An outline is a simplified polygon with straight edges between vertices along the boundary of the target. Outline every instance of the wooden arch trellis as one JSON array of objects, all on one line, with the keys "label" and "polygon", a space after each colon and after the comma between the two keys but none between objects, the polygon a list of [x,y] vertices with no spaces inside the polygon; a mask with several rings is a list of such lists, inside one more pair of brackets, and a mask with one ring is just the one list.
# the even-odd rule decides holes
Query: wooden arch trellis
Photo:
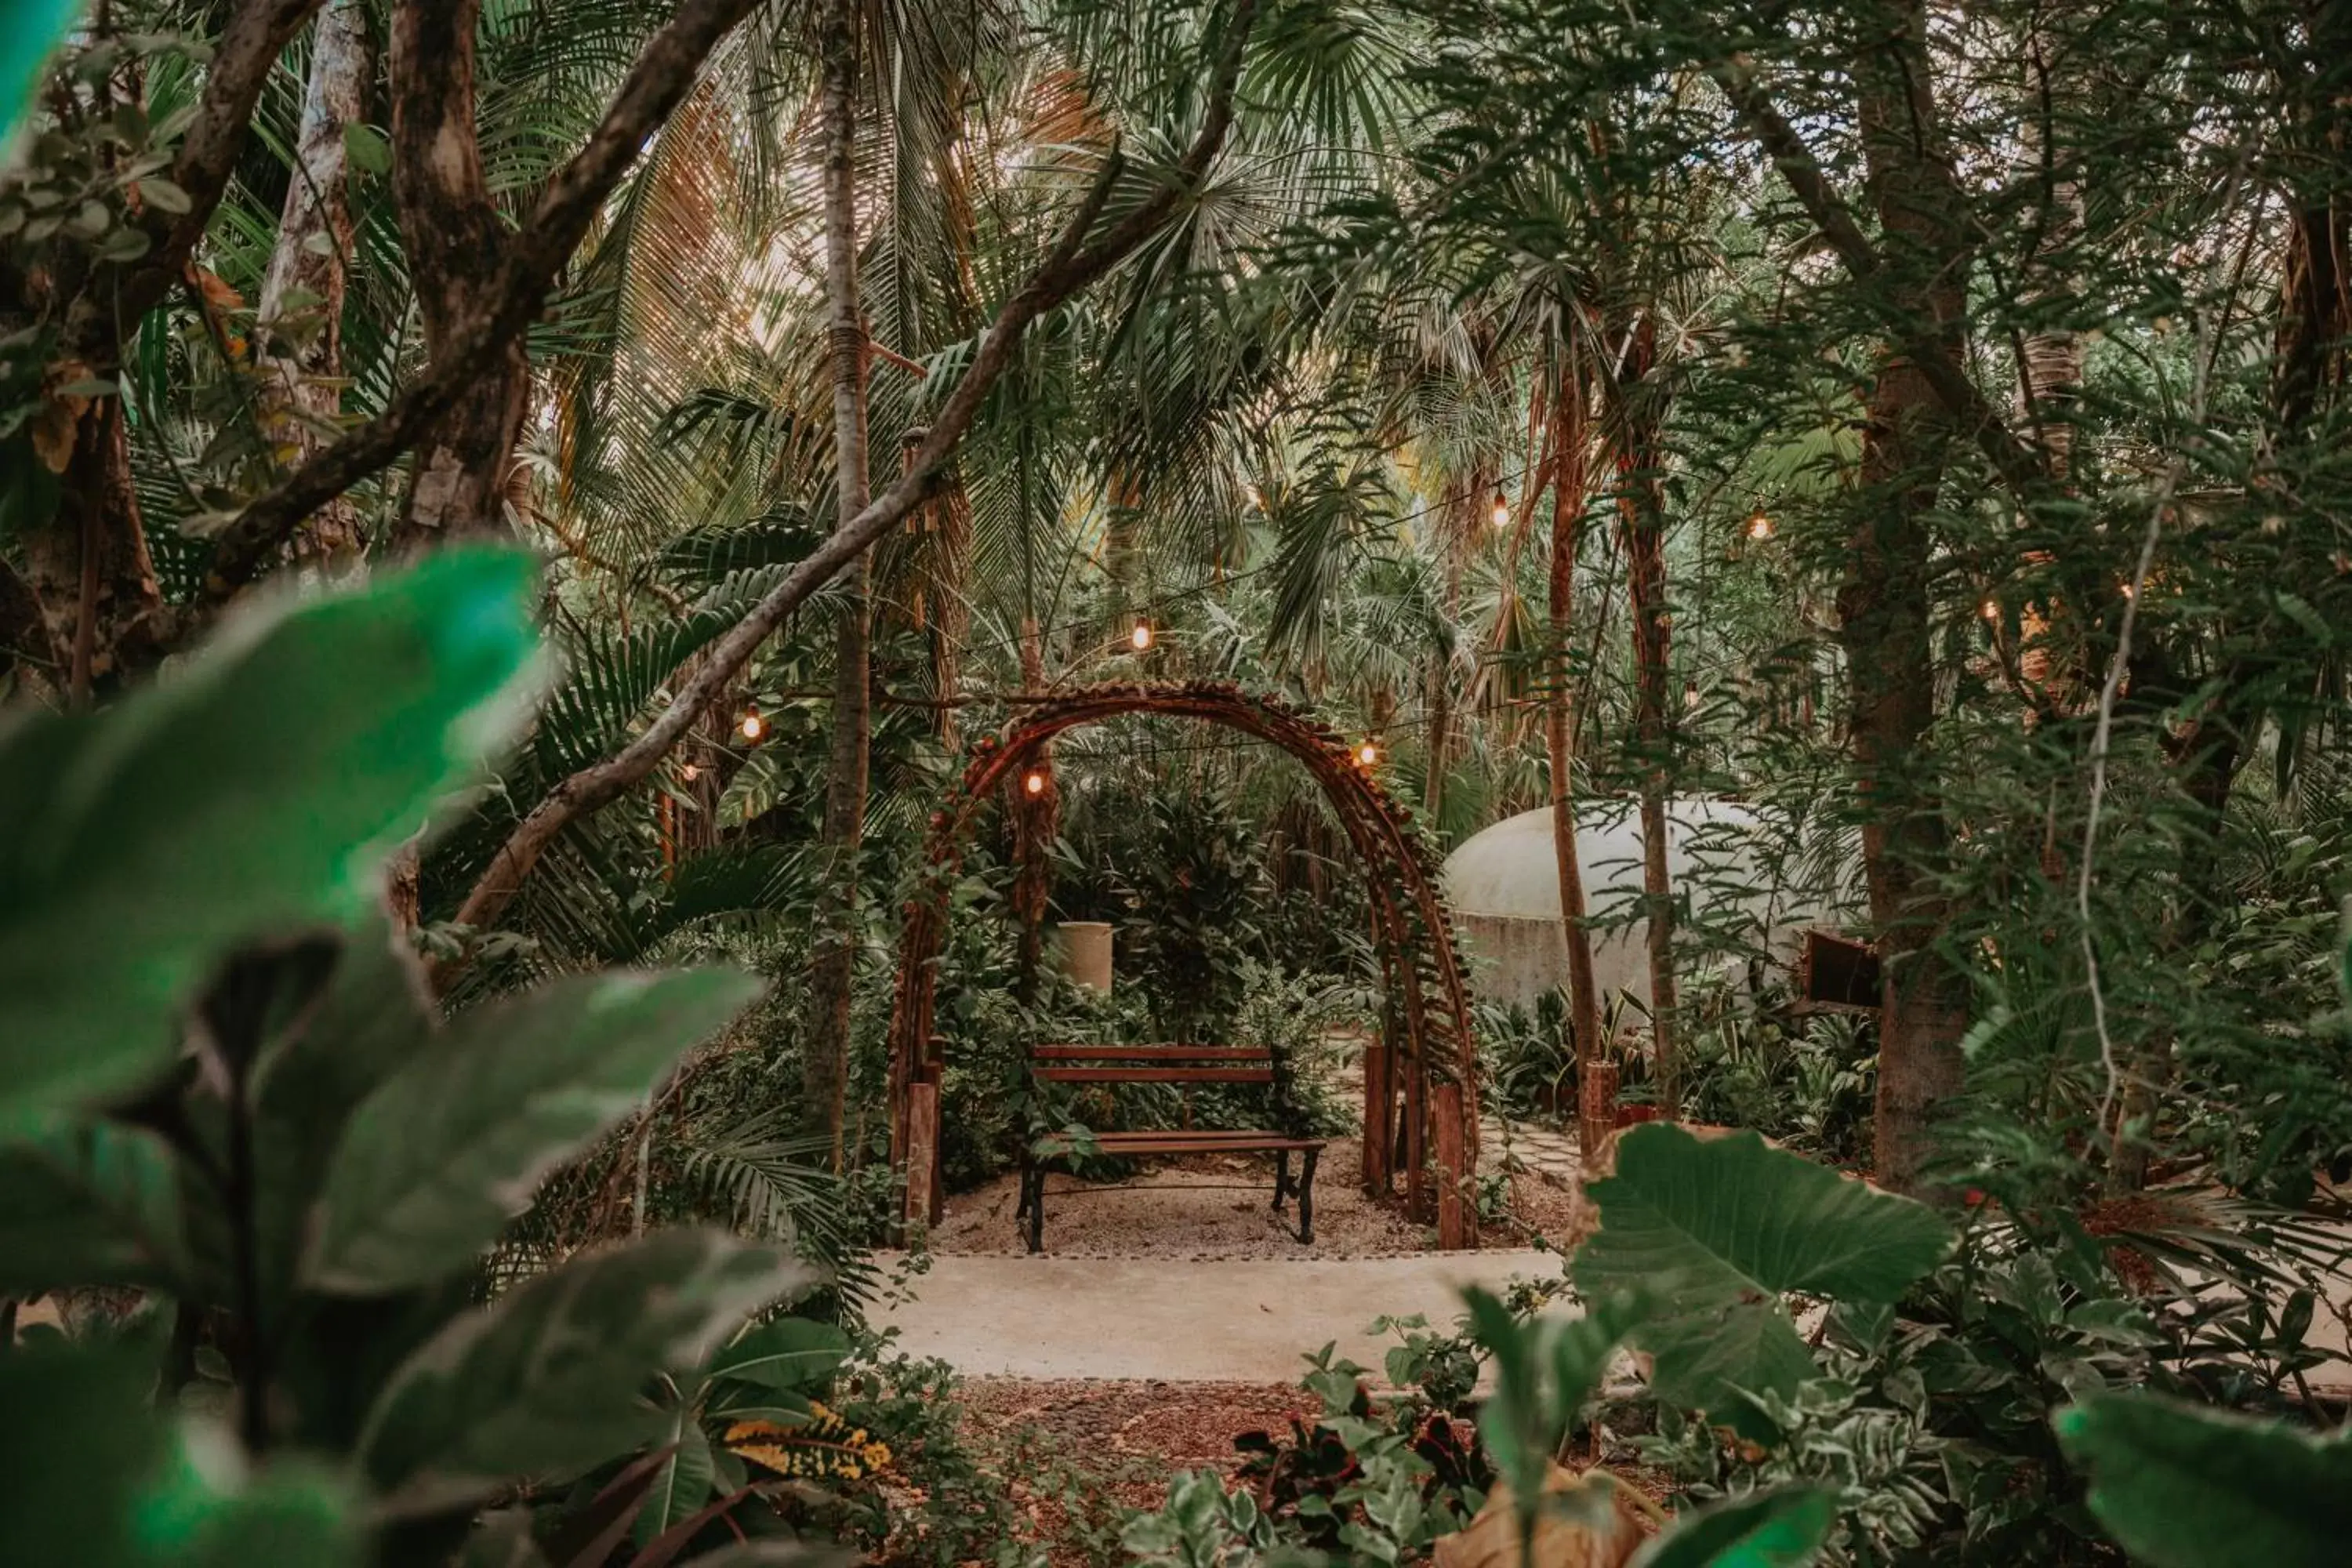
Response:
[{"label": "wooden arch trellis", "polygon": [[1367,872],[1376,943],[1387,984],[1381,1039],[1367,1054],[1362,1180],[1374,1194],[1391,1194],[1402,1175],[1412,1216],[1437,1225],[1441,1247],[1475,1246],[1475,1205],[1468,1199],[1477,1148],[1475,1046],[1465,969],[1438,888],[1437,868],[1412,818],[1339,733],[1293,705],[1223,682],[1101,684],[1045,698],[1026,709],[1000,737],[980,740],[957,786],[931,817],[924,880],[905,906],[891,1034],[892,1159],[907,1182],[906,1216],[938,1219],[937,1157],[940,1049],[933,1036],[936,977],[951,888],[978,810],[1059,732],[1132,712],[1197,718],[1236,730],[1282,747],[1310,769]]}]

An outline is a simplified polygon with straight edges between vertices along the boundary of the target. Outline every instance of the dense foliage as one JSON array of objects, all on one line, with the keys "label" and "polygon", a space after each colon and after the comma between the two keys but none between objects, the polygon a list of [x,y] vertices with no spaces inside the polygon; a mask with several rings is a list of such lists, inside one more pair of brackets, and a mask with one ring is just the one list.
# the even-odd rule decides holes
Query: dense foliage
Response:
[{"label": "dense foliage", "polygon": [[[928,835],[976,740],[1074,685],[1211,677],[1315,709],[1439,846],[1549,809],[1567,965],[1547,994],[1477,1008],[1477,1096],[1489,1121],[1577,1131],[1598,1222],[1558,1279],[1472,1302],[1461,1332],[1409,1322],[1381,1379],[1322,1354],[1306,1378],[1326,1411],[1126,1522],[1088,1513],[1089,1552],[1160,1563],[1439,1560],[1541,1527],[1628,1553],[1667,1505],[1645,1563],[2333,1562],[2350,1479],[2339,1400],[2352,1121],[2343,912],[2352,884],[2345,666],[2352,609],[2352,15],[2345,0],[1996,1],[984,0],[945,9],[761,0],[22,0],[0,51],[0,1390],[8,1562],[569,1564],[778,1560],[819,1540],[943,1564],[1033,1549],[957,1425],[951,1379],[866,1330],[904,1213],[889,1045],[901,910],[952,871],[937,1001],[940,1172],[961,1192],[1047,1152],[1101,1176],[1089,1131],[1207,1123],[1347,1133],[1356,1044],[1396,1036],[1407,990],[1339,814],[1277,747],[1144,713],[1060,734],[943,870]],[[1237,1042],[1271,1053],[1276,1085],[1056,1089],[1027,1070],[1044,1040]],[[1804,926],[1876,961],[1875,996],[1826,998],[1787,960]],[[1117,928],[1114,990],[1070,984],[1048,937],[1060,921]],[[1601,812],[1639,825],[1639,863],[1596,878],[1574,849]],[[1668,842],[1684,800],[1742,808],[1709,854]],[[1633,942],[1640,980],[1605,991],[1591,944]],[[1504,1217],[1511,1173],[1488,1168],[1472,1206]]]}]

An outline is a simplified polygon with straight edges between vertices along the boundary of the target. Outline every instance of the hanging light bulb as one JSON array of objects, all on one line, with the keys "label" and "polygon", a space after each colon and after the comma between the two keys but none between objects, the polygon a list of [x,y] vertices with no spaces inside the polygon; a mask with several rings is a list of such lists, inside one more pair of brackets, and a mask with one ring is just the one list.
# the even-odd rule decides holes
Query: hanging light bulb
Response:
[{"label": "hanging light bulb", "polygon": [[1499,489],[1495,494],[1491,513],[1492,525],[1498,530],[1509,527],[1511,520],[1511,510],[1508,500],[1505,492]]},{"label": "hanging light bulb", "polygon": [[1028,795],[1034,797],[1042,795],[1045,788],[1046,779],[1043,772],[1033,768],[1025,773],[1024,780],[1024,789]]},{"label": "hanging light bulb", "polygon": [[1766,541],[1773,536],[1774,529],[1771,520],[1762,509],[1759,508],[1748,518],[1746,530],[1748,539],[1756,541]]},{"label": "hanging light bulb", "polygon": [[1379,750],[1371,740],[1366,739],[1358,745],[1355,754],[1356,760],[1361,766],[1369,768],[1376,764],[1379,759]]},{"label": "hanging light bulb", "polygon": [[766,727],[764,720],[755,708],[748,710],[740,719],[737,727],[739,734],[747,742],[757,742],[763,736]]},{"label": "hanging light bulb", "polygon": [[1983,619],[1989,622],[1998,621],[2001,613],[1997,603],[1990,598],[1980,604],[1979,612]]},{"label": "hanging light bulb", "polygon": [[1148,620],[1139,618],[1132,628],[1129,640],[1136,652],[1147,651],[1154,645],[1155,634]]}]

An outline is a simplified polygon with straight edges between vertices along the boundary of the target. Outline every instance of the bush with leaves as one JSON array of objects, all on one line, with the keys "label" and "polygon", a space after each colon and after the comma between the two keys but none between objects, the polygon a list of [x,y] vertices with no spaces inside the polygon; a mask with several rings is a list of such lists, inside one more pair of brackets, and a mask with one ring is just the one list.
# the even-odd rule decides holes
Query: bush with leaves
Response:
[{"label": "bush with leaves", "polygon": [[[517,1521],[475,1525],[486,1501],[571,1480],[678,1429],[646,1389],[706,1364],[751,1314],[808,1290],[820,1276],[787,1253],[708,1230],[677,1229],[574,1258],[483,1300],[482,1259],[541,1177],[627,1115],[679,1057],[758,994],[751,977],[730,971],[584,974],[442,1020],[375,910],[384,863],[522,722],[535,660],[533,568],[518,554],[455,550],[376,586],[249,615],[173,679],[101,712],[18,717],[0,741],[0,1292],[130,1287],[151,1304],[103,1343],[42,1339],[0,1354],[11,1451],[0,1500],[0,1559],[13,1563],[376,1564],[548,1562]],[[220,1397],[184,1399],[203,1365],[226,1373]],[[731,1552],[731,1561],[777,1561],[782,1542]],[[677,1475],[689,1460],[681,1444],[656,1465]]]}]

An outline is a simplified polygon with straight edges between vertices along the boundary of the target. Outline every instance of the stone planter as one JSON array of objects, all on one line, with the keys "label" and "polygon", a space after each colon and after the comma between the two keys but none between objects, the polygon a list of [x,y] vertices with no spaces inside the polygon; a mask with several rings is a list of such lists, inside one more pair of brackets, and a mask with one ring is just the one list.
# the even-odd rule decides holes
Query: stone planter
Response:
[{"label": "stone planter", "polygon": [[1113,980],[1113,928],[1108,922],[1072,921],[1059,923],[1055,928],[1056,947],[1064,974],[1078,985],[1107,994],[1111,990]]}]

